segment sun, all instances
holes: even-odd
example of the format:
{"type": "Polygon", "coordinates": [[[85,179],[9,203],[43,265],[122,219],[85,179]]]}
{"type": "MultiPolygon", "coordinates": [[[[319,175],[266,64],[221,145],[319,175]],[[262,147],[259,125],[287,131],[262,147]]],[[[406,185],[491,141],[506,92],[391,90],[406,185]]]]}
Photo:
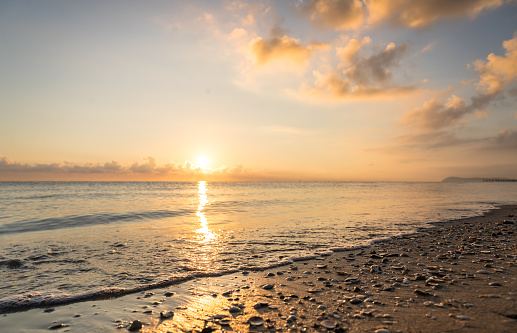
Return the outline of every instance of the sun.
{"type": "Polygon", "coordinates": [[[210,160],[205,156],[200,156],[199,158],[198,156],[196,163],[196,167],[203,169],[207,169],[208,165],[210,164],[210,160]]]}

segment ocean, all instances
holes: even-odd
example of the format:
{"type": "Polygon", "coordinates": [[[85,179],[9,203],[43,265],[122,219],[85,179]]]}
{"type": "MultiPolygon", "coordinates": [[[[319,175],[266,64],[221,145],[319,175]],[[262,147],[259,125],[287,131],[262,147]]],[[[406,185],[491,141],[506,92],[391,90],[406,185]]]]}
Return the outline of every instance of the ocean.
{"type": "Polygon", "coordinates": [[[421,228],[432,227],[431,223],[479,215],[495,206],[517,203],[517,183],[419,183],[397,182],[202,182],[0,182],[0,313],[46,304],[54,304],[120,295],[183,282],[193,278],[228,274],[240,270],[259,270],[357,248],[403,234],[410,234],[421,228]]]}

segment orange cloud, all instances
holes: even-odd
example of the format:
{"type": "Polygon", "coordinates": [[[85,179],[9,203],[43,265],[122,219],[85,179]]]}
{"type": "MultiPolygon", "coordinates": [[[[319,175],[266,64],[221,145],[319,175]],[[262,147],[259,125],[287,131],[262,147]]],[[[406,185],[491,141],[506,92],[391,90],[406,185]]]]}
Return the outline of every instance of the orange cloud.
{"type": "Polygon", "coordinates": [[[404,26],[414,28],[421,28],[429,26],[444,18],[455,18],[465,16],[469,16],[473,19],[484,10],[494,9],[504,4],[506,0],[421,0],[417,1],[411,0],[363,0],[369,12],[368,22],[374,24],[389,22],[395,25],[404,26]]]}
{"type": "Polygon", "coordinates": [[[514,38],[503,42],[503,46],[506,50],[504,56],[499,56],[492,53],[487,57],[487,61],[479,60],[474,62],[475,69],[480,75],[480,80],[477,85],[478,89],[485,94],[496,94],[502,92],[505,88],[516,80],[517,76],[517,33],[514,38]]]}
{"type": "Polygon", "coordinates": [[[362,27],[366,23],[377,25],[387,22],[394,25],[415,28],[422,28],[427,27],[445,18],[457,18],[467,16],[474,18],[483,11],[497,8],[512,0],[389,0],[309,0],[306,4],[301,6],[301,12],[310,19],[313,25],[320,28],[330,28],[336,30],[357,29],[362,27]]]}
{"type": "Polygon", "coordinates": [[[338,30],[353,29],[359,28],[363,22],[366,14],[366,10],[361,1],[357,0],[311,0],[302,7],[302,13],[310,18],[314,26],[322,28],[330,28],[338,30]]]}
{"type": "Polygon", "coordinates": [[[258,37],[252,40],[250,44],[250,51],[257,65],[261,66],[273,61],[281,59],[285,59],[298,65],[302,65],[307,62],[312,52],[323,47],[327,47],[327,44],[317,43],[311,43],[303,46],[297,39],[288,37],[284,35],[285,36],[275,36],[268,40],[258,37]]]}
{"type": "Polygon", "coordinates": [[[436,131],[446,127],[449,127],[460,122],[466,114],[470,112],[466,105],[466,101],[454,95],[452,95],[445,104],[440,103],[437,99],[432,99],[424,103],[424,104],[421,108],[417,108],[405,114],[401,120],[401,124],[413,128],[421,129],[429,131],[436,131]]]}

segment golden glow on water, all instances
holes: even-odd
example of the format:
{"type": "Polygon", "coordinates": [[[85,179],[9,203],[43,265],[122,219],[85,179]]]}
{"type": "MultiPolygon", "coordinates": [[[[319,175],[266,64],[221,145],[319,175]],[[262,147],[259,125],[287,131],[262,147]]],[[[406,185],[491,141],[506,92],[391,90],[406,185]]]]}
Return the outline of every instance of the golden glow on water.
{"type": "Polygon", "coordinates": [[[208,226],[208,222],[204,210],[205,206],[208,204],[207,193],[207,186],[206,181],[199,181],[198,186],[198,201],[199,201],[197,210],[196,215],[198,216],[200,224],[200,228],[195,231],[202,236],[201,243],[206,243],[215,239],[218,236],[212,232],[208,226]]]}

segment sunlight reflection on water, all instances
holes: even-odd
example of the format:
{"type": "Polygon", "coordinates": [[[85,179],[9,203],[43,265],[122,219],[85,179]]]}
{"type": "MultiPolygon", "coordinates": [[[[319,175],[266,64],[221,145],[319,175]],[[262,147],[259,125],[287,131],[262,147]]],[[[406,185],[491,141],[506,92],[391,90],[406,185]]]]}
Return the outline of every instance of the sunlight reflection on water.
{"type": "Polygon", "coordinates": [[[200,223],[201,227],[195,231],[202,236],[200,243],[207,243],[213,240],[216,240],[217,236],[214,232],[212,232],[208,226],[208,222],[204,211],[203,211],[205,207],[208,203],[207,196],[207,190],[206,181],[200,181],[198,184],[198,194],[199,202],[196,214],[199,218],[200,223]]]}

